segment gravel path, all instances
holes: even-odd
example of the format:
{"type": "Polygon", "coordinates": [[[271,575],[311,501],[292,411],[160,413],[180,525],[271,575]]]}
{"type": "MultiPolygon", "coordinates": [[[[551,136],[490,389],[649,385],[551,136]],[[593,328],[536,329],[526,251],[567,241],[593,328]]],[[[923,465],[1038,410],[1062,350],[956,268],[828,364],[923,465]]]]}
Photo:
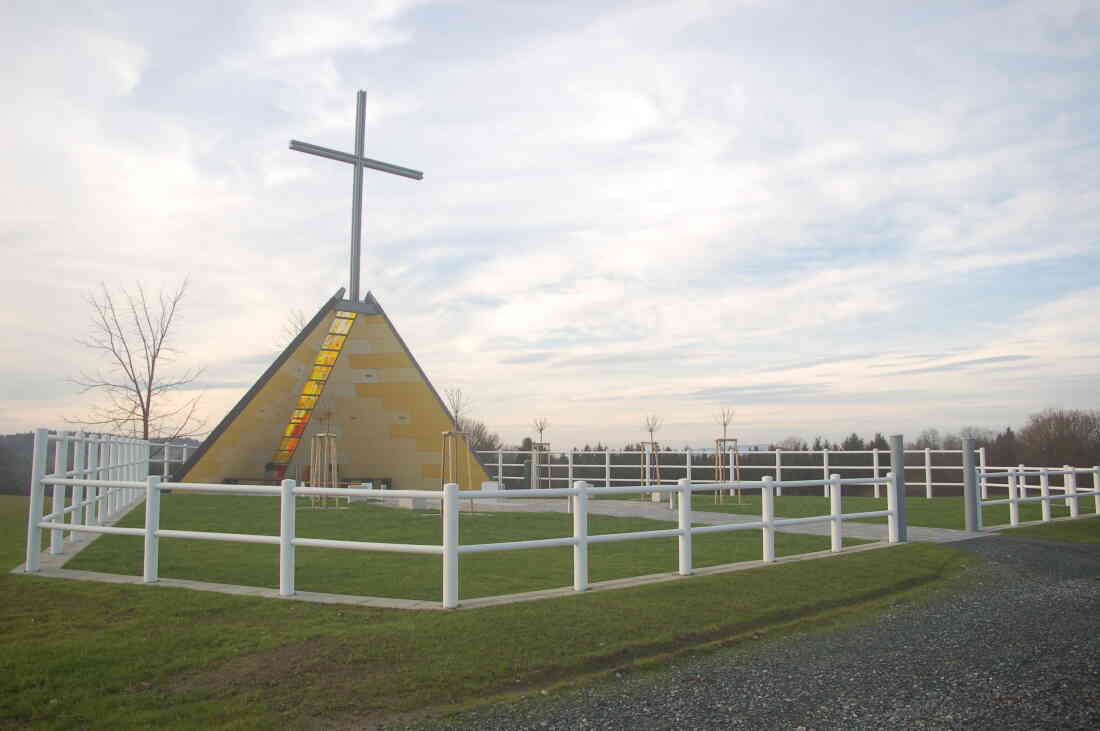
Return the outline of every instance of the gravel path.
{"type": "Polygon", "coordinates": [[[986,558],[964,590],[919,606],[897,608],[858,626],[825,633],[798,635],[682,661],[666,670],[623,677],[582,690],[501,705],[432,724],[433,728],[474,729],[853,729],[876,728],[1100,729],[1100,545],[1078,545],[994,536],[954,544],[986,558]]]}

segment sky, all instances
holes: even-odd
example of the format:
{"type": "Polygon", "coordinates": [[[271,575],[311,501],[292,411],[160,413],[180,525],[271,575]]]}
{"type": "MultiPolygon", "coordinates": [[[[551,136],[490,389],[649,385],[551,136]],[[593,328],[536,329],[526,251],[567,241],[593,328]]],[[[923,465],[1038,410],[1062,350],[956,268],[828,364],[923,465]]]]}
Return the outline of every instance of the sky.
{"type": "Polygon", "coordinates": [[[365,171],[362,285],[377,297],[437,389],[461,388],[477,417],[512,444],[532,434],[531,420],[543,416],[553,447],[641,440],[647,414],[663,419],[656,439],[673,446],[714,444],[721,408],[736,410],[729,432],[746,443],[824,437],[1017,426],[1042,408],[1100,408],[1100,4],[1093,2],[526,2],[337,2],[279,3],[19,2],[6,2],[0,30],[0,326],[0,433],[66,425],[94,402],[71,379],[103,363],[79,343],[91,318],[87,298],[97,287],[171,289],[189,277],[167,372],[203,367],[193,387],[211,429],[275,358],[291,312],[315,313],[347,280],[352,168],[287,149],[290,138],[344,150],[353,148],[356,89],[367,90],[366,156],[425,171],[422,182],[365,171]]]}

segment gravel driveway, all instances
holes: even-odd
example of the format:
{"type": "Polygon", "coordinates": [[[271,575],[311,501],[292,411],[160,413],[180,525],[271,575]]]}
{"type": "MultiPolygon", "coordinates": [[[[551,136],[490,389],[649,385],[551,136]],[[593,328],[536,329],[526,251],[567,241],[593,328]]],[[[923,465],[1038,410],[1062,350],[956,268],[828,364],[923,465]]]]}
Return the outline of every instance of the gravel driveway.
{"type": "Polygon", "coordinates": [[[622,677],[587,689],[501,705],[432,724],[439,729],[842,729],[881,728],[1100,729],[1100,545],[1075,545],[997,536],[954,543],[987,559],[962,591],[921,605],[894,609],[858,626],[825,633],[793,636],[681,661],[664,671],[622,677]]]}

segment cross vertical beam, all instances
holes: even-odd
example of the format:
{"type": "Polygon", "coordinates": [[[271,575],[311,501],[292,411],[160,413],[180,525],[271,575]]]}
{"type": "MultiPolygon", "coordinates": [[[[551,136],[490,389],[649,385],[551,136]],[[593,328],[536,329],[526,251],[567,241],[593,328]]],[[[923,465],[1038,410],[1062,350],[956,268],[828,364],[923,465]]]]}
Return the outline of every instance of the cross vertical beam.
{"type": "Polygon", "coordinates": [[[366,92],[360,89],[357,94],[355,138],[355,147],[354,152],[356,160],[353,166],[353,206],[351,228],[350,257],[349,299],[354,302],[358,302],[359,296],[362,213],[362,198],[363,166],[361,161],[364,154],[366,92]]]}
{"type": "Polygon", "coordinates": [[[360,89],[357,94],[355,140],[354,155],[291,139],[289,145],[290,149],[350,164],[353,166],[353,191],[350,254],[350,270],[348,296],[351,301],[358,302],[359,298],[360,263],[362,220],[362,193],[363,169],[368,168],[417,180],[423,179],[423,172],[371,159],[364,156],[365,120],[366,92],[360,89]]]}

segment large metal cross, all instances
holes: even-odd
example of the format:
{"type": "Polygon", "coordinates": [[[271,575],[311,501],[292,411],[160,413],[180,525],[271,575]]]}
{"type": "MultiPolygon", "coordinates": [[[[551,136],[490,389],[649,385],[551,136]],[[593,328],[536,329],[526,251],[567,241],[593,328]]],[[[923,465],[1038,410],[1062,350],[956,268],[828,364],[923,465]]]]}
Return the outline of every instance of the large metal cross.
{"type": "Polygon", "coordinates": [[[348,298],[355,303],[359,300],[360,256],[361,247],[362,193],[363,167],[418,180],[423,178],[423,172],[379,161],[364,157],[365,117],[366,91],[358,90],[357,97],[355,139],[355,152],[351,154],[291,139],[289,145],[290,149],[351,164],[354,169],[350,256],[350,273],[348,298]]]}

